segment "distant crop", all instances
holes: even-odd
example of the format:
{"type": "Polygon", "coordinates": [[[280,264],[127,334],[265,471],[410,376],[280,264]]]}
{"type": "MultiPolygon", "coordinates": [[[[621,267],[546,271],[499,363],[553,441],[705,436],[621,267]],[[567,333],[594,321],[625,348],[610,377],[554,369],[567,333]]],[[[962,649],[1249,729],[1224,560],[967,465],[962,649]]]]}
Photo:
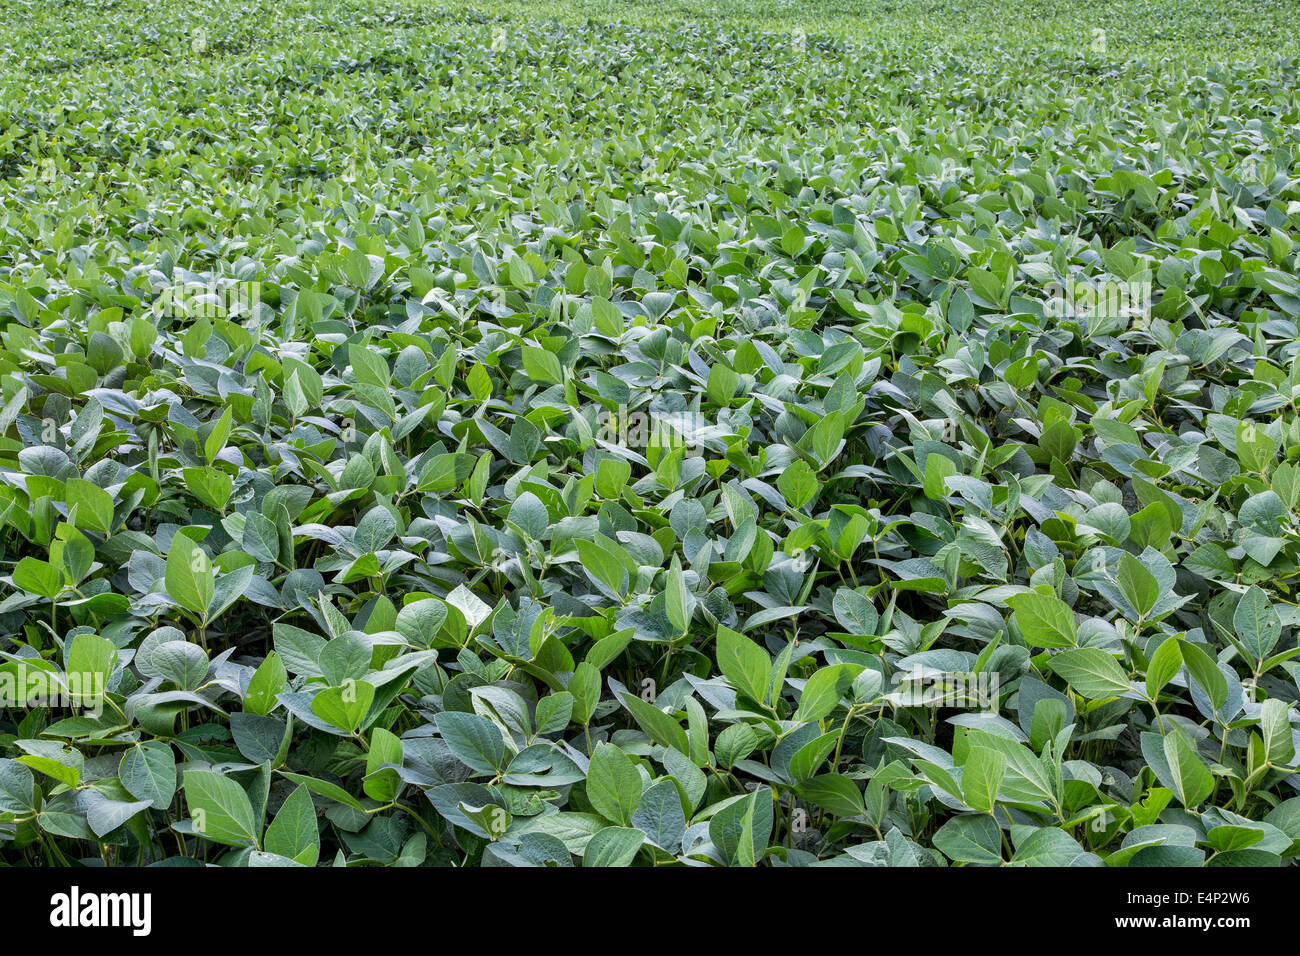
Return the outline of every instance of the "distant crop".
{"type": "Polygon", "coordinates": [[[1300,109],[1293,8],[1232,0],[1028,3],[623,3],[438,5],[370,0],[0,3],[0,860],[13,865],[499,866],[814,865],[1278,866],[1300,853],[1300,511],[1300,109]]]}

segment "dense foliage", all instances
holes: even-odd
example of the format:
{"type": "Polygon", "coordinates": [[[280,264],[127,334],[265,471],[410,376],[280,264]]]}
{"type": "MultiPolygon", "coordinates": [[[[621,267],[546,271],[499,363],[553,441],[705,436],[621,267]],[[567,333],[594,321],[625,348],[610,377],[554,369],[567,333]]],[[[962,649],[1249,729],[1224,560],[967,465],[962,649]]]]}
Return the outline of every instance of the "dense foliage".
{"type": "Polygon", "coordinates": [[[9,864],[440,865],[1280,865],[1300,850],[1297,581],[1300,576],[1300,174],[1294,6],[1224,0],[1089,3],[723,2],[435,5],[369,0],[1,1],[0,55],[0,857],[9,864]]]}

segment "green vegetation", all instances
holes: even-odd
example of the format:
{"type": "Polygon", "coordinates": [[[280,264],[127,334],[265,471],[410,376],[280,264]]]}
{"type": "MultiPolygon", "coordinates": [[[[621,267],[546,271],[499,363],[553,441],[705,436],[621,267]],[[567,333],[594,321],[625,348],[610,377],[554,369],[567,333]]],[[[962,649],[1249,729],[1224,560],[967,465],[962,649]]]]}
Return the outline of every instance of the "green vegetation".
{"type": "Polygon", "coordinates": [[[1300,548],[1300,182],[1296,15],[1290,3],[866,0],[507,3],[0,1],[0,856],[6,864],[447,865],[1282,865],[1299,852],[1300,548]]]}

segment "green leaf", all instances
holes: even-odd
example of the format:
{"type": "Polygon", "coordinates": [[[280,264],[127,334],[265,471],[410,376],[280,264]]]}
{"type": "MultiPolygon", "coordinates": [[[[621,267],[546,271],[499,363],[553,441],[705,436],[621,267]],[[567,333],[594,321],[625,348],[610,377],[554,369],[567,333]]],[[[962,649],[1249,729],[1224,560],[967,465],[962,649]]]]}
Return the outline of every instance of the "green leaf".
{"type": "Polygon", "coordinates": [[[321,845],[315,809],[308,786],[300,785],[287,798],[265,832],[265,847],[268,852],[275,853],[307,866],[315,866],[318,860],[321,845]]]}
{"type": "Polygon", "coordinates": [[[1202,803],[1214,790],[1214,778],[1192,746],[1181,733],[1175,731],[1165,736],[1163,744],[1164,755],[1170,772],[1170,780],[1166,781],[1184,807],[1191,809],[1202,803]]]}
{"type": "Polygon", "coordinates": [[[645,839],[645,833],[638,829],[627,827],[606,827],[593,834],[587,843],[583,855],[583,867],[626,867],[634,860],[645,839]]]}
{"type": "Polygon", "coordinates": [[[563,379],[562,367],[556,355],[544,349],[532,346],[524,346],[522,351],[524,370],[528,377],[535,383],[549,384],[560,383],[563,379]]]}
{"type": "Polygon", "coordinates": [[[97,789],[83,789],[77,792],[77,804],[85,815],[86,823],[95,836],[102,837],[122,827],[151,805],[148,801],[131,801],[114,799],[97,789]]]}
{"type": "Polygon", "coordinates": [[[589,663],[585,661],[577,665],[568,687],[569,692],[574,695],[574,718],[578,723],[587,725],[599,701],[601,687],[599,671],[589,663]]]}
{"type": "Polygon", "coordinates": [[[818,482],[815,474],[807,462],[801,459],[795,461],[777,477],[777,487],[791,508],[799,509],[812,500],[818,488],[818,482]]]}
{"type": "Polygon", "coordinates": [[[210,771],[189,770],[184,773],[184,790],[187,807],[195,832],[212,841],[237,846],[249,845],[258,846],[258,831],[248,794],[232,779],[210,771]]]}
{"type": "Polygon", "coordinates": [[[323,720],[349,735],[359,729],[375,697],[375,687],[367,681],[348,679],[341,686],[329,687],[316,694],[311,701],[311,711],[323,720]]]}
{"type": "Polygon", "coordinates": [[[831,773],[821,775],[805,781],[796,788],[801,797],[822,807],[834,816],[849,818],[861,816],[865,810],[862,794],[857,785],[850,779],[840,774],[831,773]]]}
{"type": "Polygon", "coordinates": [[[616,659],[628,646],[635,634],[635,628],[625,628],[597,641],[586,654],[585,663],[598,670],[602,670],[616,659]]]}
{"type": "Polygon", "coordinates": [[[213,426],[204,443],[204,454],[209,464],[214,463],[218,455],[224,447],[233,427],[233,411],[232,407],[226,407],[218,420],[213,426]]]}
{"type": "MultiPolygon", "coordinates": [[[[1130,538],[1141,549],[1152,548],[1158,551],[1168,544],[1173,529],[1168,511],[1161,502],[1153,502],[1131,516],[1130,538]]],[[[1122,557],[1117,580],[1122,591],[1143,617],[1154,604],[1154,599],[1149,605],[1135,604],[1134,597],[1145,603],[1151,592],[1150,584],[1155,582],[1152,576],[1149,581],[1143,578],[1139,584],[1129,578],[1127,564],[1122,557]]],[[[1126,551],[1123,558],[1129,558],[1132,566],[1141,564],[1126,551]]]]}
{"type": "Polygon", "coordinates": [[[1002,861],[1001,850],[1001,832],[996,822],[989,815],[963,815],[951,818],[936,831],[933,838],[935,847],[955,862],[997,865],[1002,861]]]}
{"type": "Polygon", "coordinates": [[[739,387],[740,379],[734,370],[721,363],[716,363],[710,368],[706,383],[706,392],[709,398],[716,404],[720,406],[728,405],[739,387]]]}
{"type": "Polygon", "coordinates": [[[665,610],[669,620],[680,633],[685,633],[690,623],[691,611],[691,598],[685,584],[684,577],[678,557],[674,554],[668,576],[665,591],[665,610]]]}
{"type": "Polygon", "coordinates": [[[501,732],[492,722],[476,714],[446,711],[436,715],[435,719],[440,733],[457,759],[478,773],[497,774],[505,769],[505,747],[501,732]]]}
{"type": "Polygon", "coordinates": [[[67,502],[70,510],[76,508],[75,527],[104,534],[108,534],[112,530],[114,508],[112,496],[97,485],[79,478],[71,478],[66,482],[67,502]]]}
{"type": "Polygon", "coordinates": [[[880,618],[879,613],[869,599],[857,591],[846,588],[838,588],[832,602],[832,610],[838,623],[849,633],[856,636],[875,636],[880,618]]]}
{"type": "Polygon", "coordinates": [[[665,778],[652,785],[643,792],[637,811],[633,815],[633,825],[645,833],[647,839],[668,852],[675,853],[680,847],[686,826],[686,820],[678,787],[674,780],[665,778]]]}
{"type": "Polygon", "coordinates": [[[119,767],[119,779],[130,794],[140,800],[148,800],[155,809],[165,810],[171,802],[177,787],[177,774],[175,760],[170,746],[162,741],[145,741],[135,745],[124,754],[119,767]]]}
{"type": "Polygon", "coordinates": [[[1017,625],[1026,642],[1032,647],[1045,648],[1061,648],[1075,646],[1077,639],[1077,631],[1072,610],[1057,597],[1036,592],[1015,594],[1008,599],[1008,604],[1012,607],[1017,625]]]}
{"type": "Polygon", "coordinates": [[[789,761],[788,775],[797,785],[812,778],[839,742],[839,732],[830,732],[817,737],[800,747],[789,761]]]}
{"type": "Polygon", "coordinates": [[[851,688],[855,678],[863,669],[861,665],[849,664],[839,664],[819,669],[806,681],[799,701],[799,705],[793,719],[797,721],[817,721],[831,713],[838,705],[851,688]]]}
{"type": "Polygon", "coordinates": [[[243,696],[243,706],[247,712],[260,715],[267,715],[277,704],[277,695],[286,688],[287,672],[279,656],[275,651],[271,651],[259,666],[250,679],[243,696]]]}
{"type": "Polygon", "coordinates": [[[35,779],[28,768],[15,760],[0,757],[0,812],[22,815],[37,810],[35,779]]]}
{"type": "Polygon", "coordinates": [[[365,812],[365,807],[361,802],[341,787],[327,781],[305,775],[285,771],[281,771],[286,778],[307,787],[311,792],[315,793],[358,811],[365,812]]]}
{"type": "Polygon", "coordinates": [[[387,507],[377,506],[367,511],[357,524],[354,534],[354,540],[358,553],[373,553],[385,548],[392,539],[397,529],[397,520],[387,507]]]}
{"type": "Polygon", "coordinates": [[[932,500],[942,500],[947,497],[948,493],[944,480],[958,473],[956,466],[946,455],[934,453],[928,456],[925,461],[924,486],[924,494],[932,500]]]}
{"type": "Polygon", "coordinates": [[[399,634],[414,645],[426,649],[432,647],[441,630],[448,613],[446,604],[440,599],[430,597],[412,601],[401,608],[396,617],[395,628],[399,634]]]}
{"type": "Polygon", "coordinates": [[[596,491],[602,498],[617,499],[621,494],[631,474],[631,467],[629,463],[620,459],[612,458],[606,458],[600,462],[596,474],[594,487],[596,491]]]}
{"type": "Polygon", "coordinates": [[[612,591],[621,595],[626,593],[628,576],[636,573],[634,564],[629,571],[627,565],[632,563],[617,545],[598,535],[594,540],[576,539],[574,543],[585,571],[612,591]]]}
{"type": "Polygon", "coordinates": [[[1126,552],[1120,558],[1116,581],[1121,593],[1139,615],[1145,617],[1154,607],[1160,596],[1160,589],[1156,578],[1132,555],[1126,552]]]}
{"type": "Polygon", "coordinates": [[[537,737],[563,732],[569,724],[572,717],[574,705],[574,696],[565,690],[548,695],[537,702],[535,716],[537,737]]]}
{"type": "Polygon", "coordinates": [[[1063,830],[1052,827],[1040,827],[1032,832],[1018,844],[1011,861],[1013,865],[1059,867],[1074,865],[1084,854],[1084,851],[1074,839],[1063,830]]]}
{"type": "Polygon", "coordinates": [[[770,812],[771,802],[767,794],[771,791],[756,790],[744,800],[745,810],[742,820],[741,830],[736,849],[735,860],[737,865],[743,867],[753,867],[765,856],[770,829],[765,833],[760,833],[757,820],[760,799],[764,800],[763,809],[770,812]]]}
{"type": "Polygon", "coordinates": [[[1178,672],[1184,664],[1181,647],[1183,641],[1172,637],[1164,640],[1149,661],[1146,677],[1147,696],[1154,701],[1160,692],[1178,672]]]}
{"type": "Polygon", "coordinates": [[[656,743],[673,748],[684,754],[690,750],[687,736],[676,719],[653,705],[629,693],[620,695],[620,699],[631,713],[636,722],[656,743]]]}
{"type": "Polygon", "coordinates": [[[17,562],[12,575],[13,584],[22,590],[49,599],[57,597],[64,589],[64,577],[62,572],[47,562],[31,557],[24,557],[17,562]]]}
{"type": "Polygon", "coordinates": [[[241,549],[261,562],[275,562],[279,559],[280,543],[279,532],[274,521],[256,512],[249,512],[245,517],[245,524],[241,539],[241,549]]]}
{"type": "Polygon", "coordinates": [[[1249,652],[1261,660],[1269,654],[1278,642],[1282,626],[1280,617],[1263,590],[1253,584],[1240,599],[1233,617],[1233,628],[1236,637],[1249,652]]]}
{"type": "Polygon", "coordinates": [[[68,687],[76,703],[81,706],[96,706],[107,690],[109,681],[116,667],[117,649],[111,641],[94,634],[82,633],[75,636],[69,644],[66,671],[68,687]]]}
{"type": "Polygon", "coordinates": [[[606,743],[597,744],[589,766],[586,784],[587,797],[593,807],[608,820],[623,826],[629,826],[640,801],[642,790],[642,779],[634,763],[616,746],[606,743]]]}
{"type": "Polygon", "coordinates": [[[970,746],[962,771],[961,784],[962,793],[965,803],[973,809],[985,813],[991,813],[996,803],[1007,764],[1006,755],[986,747],[970,746]]]}
{"type": "Polygon", "coordinates": [[[1275,698],[1271,698],[1261,703],[1260,730],[1269,763],[1276,767],[1289,767],[1294,759],[1296,754],[1292,729],[1289,718],[1289,708],[1286,702],[1275,698]]]}
{"type": "Polygon", "coordinates": [[[1180,649],[1182,658],[1192,679],[1206,692],[1215,711],[1222,707],[1227,698],[1229,688],[1226,679],[1215,660],[1201,647],[1194,643],[1184,641],[1180,649]]]}
{"type": "Polygon", "coordinates": [[[204,550],[188,536],[178,532],[173,538],[165,567],[165,583],[169,596],[179,605],[201,617],[205,615],[212,602],[215,590],[215,573],[210,560],[204,550]]]}
{"type": "Polygon", "coordinates": [[[1090,699],[1105,699],[1119,696],[1131,690],[1127,677],[1114,658],[1105,652],[1094,647],[1063,651],[1050,658],[1048,666],[1071,685],[1081,695],[1090,699]]]}
{"type": "Polygon", "coordinates": [[[772,662],[766,651],[741,634],[720,625],[717,632],[717,660],[723,675],[737,690],[760,704],[766,700],[772,672],[772,662]]]}
{"type": "Polygon", "coordinates": [[[233,491],[233,480],[228,474],[213,466],[186,468],[182,470],[182,476],[189,491],[205,505],[223,512],[233,491]]]}
{"type": "Polygon", "coordinates": [[[401,766],[403,758],[403,746],[400,738],[383,728],[375,727],[371,732],[369,749],[366,755],[366,769],[362,787],[368,796],[381,803],[391,802],[396,796],[401,786],[401,777],[394,768],[383,766],[389,764],[401,766]]]}
{"type": "Polygon", "coordinates": [[[818,464],[819,471],[829,465],[836,455],[842,441],[845,428],[844,414],[837,410],[825,415],[810,429],[799,443],[800,447],[812,453],[818,464]]]}

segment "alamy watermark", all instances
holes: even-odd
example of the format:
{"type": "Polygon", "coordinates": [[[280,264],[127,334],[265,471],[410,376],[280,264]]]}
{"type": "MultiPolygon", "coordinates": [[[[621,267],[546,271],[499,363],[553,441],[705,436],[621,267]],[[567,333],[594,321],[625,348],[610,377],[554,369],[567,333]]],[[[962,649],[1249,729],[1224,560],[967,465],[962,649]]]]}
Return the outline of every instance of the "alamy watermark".
{"type": "Polygon", "coordinates": [[[1152,305],[1152,285],[1150,280],[1106,280],[1098,281],[1083,279],[1065,283],[1051,282],[1046,287],[1047,297],[1043,310],[1046,317],[1060,319],[1085,319],[1094,318],[1112,320],[1126,318],[1149,319],[1152,305]]]}
{"type": "Polygon", "coordinates": [[[49,924],[56,928],[130,928],[134,937],[150,936],[152,895],[147,892],[83,892],[74,884],[68,892],[51,895],[49,924]]]}
{"type": "Polygon", "coordinates": [[[976,709],[995,714],[999,708],[1000,677],[998,672],[966,673],[941,672],[916,666],[910,670],[895,672],[890,679],[895,689],[887,698],[898,707],[918,707],[976,709]]]}
{"type": "Polygon", "coordinates": [[[105,682],[103,673],[73,671],[63,674],[36,667],[30,667],[20,659],[14,667],[0,670],[0,706],[24,708],[43,707],[81,711],[92,717],[98,717],[102,713],[105,690],[105,682]]]}
{"type": "Polygon", "coordinates": [[[256,281],[243,281],[228,279],[185,280],[176,272],[172,282],[164,288],[151,308],[156,315],[174,318],[203,319],[229,318],[254,314],[261,300],[261,283],[256,281]]]}
{"type": "Polygon", "coordinates": [[[701,455],[704,448],[702,434],[708,423],[702,414],[695,412],[671,412],[651,415],[640,411],[630,411],[621,404],[615,413],[603,408],[597,418],[599,429],[595,436],[600,441],[630,449],[662,448],[670,451],[681,449],[688,455],[701,455]]]}

